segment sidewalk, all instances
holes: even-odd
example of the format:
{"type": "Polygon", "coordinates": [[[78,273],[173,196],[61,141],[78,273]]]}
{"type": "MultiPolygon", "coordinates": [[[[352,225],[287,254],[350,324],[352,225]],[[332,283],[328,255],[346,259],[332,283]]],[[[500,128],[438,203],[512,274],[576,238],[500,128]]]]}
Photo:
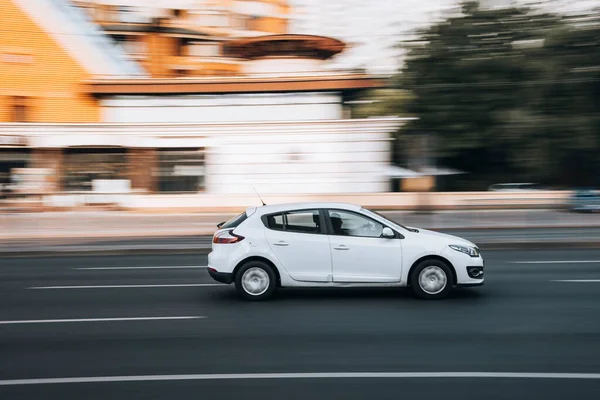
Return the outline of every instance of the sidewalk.
{"type": "MultiPolygon", "coordinates": [[[[231,214],[146,214],[106,211],[12,214],[0,214],[0,257],[88,255],[99,255],[167,253],[206,253],[210,250],[212,239],[217,223],[231,218],[231,214]]],[[[600,248],[600,214],[577,214],[547,210],[497,211],[456,212],[450,211],[422,214],[406,212],[385,212],[386,217],[405,225],[431,229],[460,236],[472,241],[485,250],[504,249],[595,248],[600,248]]]]}
{"type": "MultiPolygon", "coordinates": [[[[59,239],[150,237],[164,237],[194,235],[213,235],[217,224],[230,218],[233,214],[145,214],[114,211],[81,212],[59,212],[12,214],[0,214],[0,241],[44,239],[59,239]]],[[[429,214],[419,214],[411,212],[383,212],[382,214],[394,221],[405,225],[437,230],[508,229],[545,228],[600,228],[600,214],[578,214],[561,211],[539,210],[493,210],[485,211],[442,211],[429,214]]]]}

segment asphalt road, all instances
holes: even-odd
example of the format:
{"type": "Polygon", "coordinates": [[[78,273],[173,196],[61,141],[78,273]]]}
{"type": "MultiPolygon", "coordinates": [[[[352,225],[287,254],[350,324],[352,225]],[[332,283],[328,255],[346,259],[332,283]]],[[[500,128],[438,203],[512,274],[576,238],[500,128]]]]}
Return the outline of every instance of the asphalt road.
{"type": "Polygon", "coordinates": [[[214,285],[203,267],[206,263],[206,256],[182,255],[0,259],[0,399],[178,399],[199,397],[209,399],[263,399],[267,398],[306,399],[390,399],[407,398],[430,399],[526,399],[600,398],[600,250],[547,251],[486,251],[486,286],[460,290],[444,301],[428,302],[414,299],[407,290],[391,289],[281,290],[273,301],[261,303],[239,302],[232,286],[214,285]],[[89,377],[81,382],[69,379],[61,383],[46,383],[43,379],[89,377]]]}

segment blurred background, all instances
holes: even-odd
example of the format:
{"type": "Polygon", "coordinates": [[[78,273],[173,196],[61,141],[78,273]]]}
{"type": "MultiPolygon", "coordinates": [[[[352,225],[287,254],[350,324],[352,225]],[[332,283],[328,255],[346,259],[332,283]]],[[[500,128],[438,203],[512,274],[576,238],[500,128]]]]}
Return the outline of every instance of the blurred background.
{"type": "Polygon", "coordinates": [[[438,1],[198,0],[5,0],[0,15],[0,183],[3,211],[61,211],[93,207],[124,210],[234,211],[258,203],[255,191],[273,202],[324,199],[360,202],[373,208],[396,210],[436,210],[484,208],[596,209],[600,116],[596,108],[600,89],[600,8],[595,1],[566,1],[488,0],[477,2],[438,1]]]}
{"type": "Polygon", "coordinates": [[[286,399],[452,399],[537,399],[600,398],[600,218],[591,212],[600,210],[600,1],[583,0],[231,0],[0,0],[0,305],[0,399],[20,399],[131,399],[218,398],[268,399],[271,393],[284,394],[286,399]],[[216,283],[206,271],[216,225],[262,201],[268,204],[307,201],[340,201],[360,204],[402,224],[458,235],[480,246],[486,262],[486,284],[483,288],[459,290],[444,302],[413,301],[407,291],[363,289],[283,290],[275,302],[240,304],[232,288],[216,283]],[[401,379],[343,378],[343,373],[387,373],[409,373],[401,379]],[[229,379],[244,373],[256,374],[260,379],[229,379]],[[150,383],[154,374],[176,381],[150,383]],[[287,380],[277,373],[307,373],[287,380]],[[192,382],[188,374],[207,374],[192,382]],[[62,384],[43,385],[45,377],[62,384]],[[332,372],[332,379],[313,378],[332,372]]]}

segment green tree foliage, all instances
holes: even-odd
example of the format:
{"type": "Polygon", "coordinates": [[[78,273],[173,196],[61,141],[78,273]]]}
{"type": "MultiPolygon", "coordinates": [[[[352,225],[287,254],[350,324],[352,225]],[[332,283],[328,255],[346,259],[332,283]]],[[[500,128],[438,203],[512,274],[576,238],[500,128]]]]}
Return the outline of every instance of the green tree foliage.
{"type": "Polygon", "coordinates": [[[600,185],[600,13],[567,18],[522,8],[480,9],[477,3],[469,2],[462,5],[462,15],[450,18],[418,33],[418,40],[404,44],[409,50],[405,66],[394,78],[394,87],[410,90],[413,96],[403,98],[402,111],[420,119],[410,123],[399,133],[400,137],[406,132],[427,132],[435,135],[438,163],[469,172],[464,178],[463,189],[484,189],[486,185],[497,182],[531,181],[562,186],[600,185]]]}
{"type": "Polygon", "coordinates": [[[401,111],[405,108],[404,105],[408,100],[411,94],[410,92],[398,89],[384,88],[386,89],[375,89],[371,90],[366,93],[362,93],[358,99],[351,101],[351,109],[352,118],[365,118],[379,116],[399,115],[401,111]]]}

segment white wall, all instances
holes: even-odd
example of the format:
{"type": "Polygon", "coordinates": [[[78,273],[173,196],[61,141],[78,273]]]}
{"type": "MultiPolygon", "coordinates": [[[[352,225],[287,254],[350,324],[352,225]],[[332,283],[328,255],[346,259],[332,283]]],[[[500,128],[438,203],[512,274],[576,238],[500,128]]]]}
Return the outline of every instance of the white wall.
{"type": "Polygon", "coordinates": [[[320,72],[324,70],[323,61],[314,59],[292,58],[268,58],[250,61],[246,61],[242,66],[244,73],[249,74],[279,73],[286,74],[286,76],[292,75],[295,73],[320,72]]]}
{"type": "Polygon", "coordinates": [[[75,145],[98,146],[122,146],[127,148],[202,147],[206,149],[205,183],[206,195],[253,194],[253,185],[261,193],[267,195],[279,194],[364,193],[385,192],[389,190],[389,179],[386,174],[389,163],[391,147],[390,134],[407,120],[398,118],[371,118],[363,119],[292,122],[250,122],[221,124],[0,124],[0,131],[9,135],[23,137],[31,148],[62,148],[75,145]]]}
{"type": "Polygon", "coordinates": [[[389,190],[389,179],[382,173],[389,163],[391,147],[389,133],[384,131],[368,133],[357,130],[343,131],[324,133],[296,133],[239,135],[231,135],[219,141],[219,145],[209,148],[207,171],[206,189],[209,194],[234,194],[251,193],[253,185],[261,193],[269,194],[320,193],[355,193],[384,192],[389,190]]]}
{"type": "Polygon", "coordinates": [[[291,121],[330,120],[342,118],[341,94],[337,93],[316,92],[312,93],[292,93],[206,95],[152,96],[118,97],[102,100],[102,122],[119,123],[161,123],[200,122],[221,123],[263,121],[291,121]]]}

